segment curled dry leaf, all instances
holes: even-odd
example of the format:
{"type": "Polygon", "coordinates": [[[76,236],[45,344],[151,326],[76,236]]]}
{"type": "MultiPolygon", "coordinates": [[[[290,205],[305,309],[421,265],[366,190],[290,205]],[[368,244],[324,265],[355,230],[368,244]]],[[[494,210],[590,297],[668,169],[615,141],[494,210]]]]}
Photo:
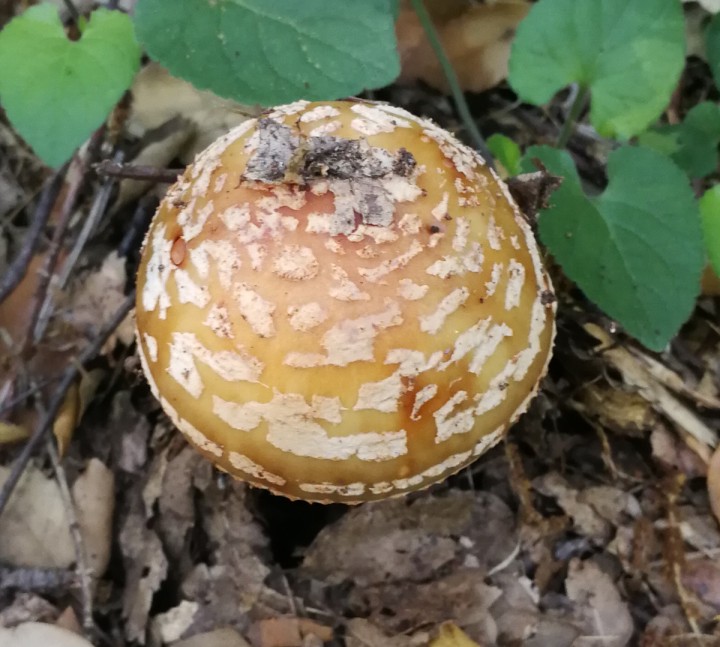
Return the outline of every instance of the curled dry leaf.
{"type": "MultiPolygon", "coordinates": [[[[530,4],[522,0],[501,0],[490,3],[477,3],[464,0],[430,0],[425,3],[434,23],[445,50],[458,76],[462,88],[467,91],[479,92],[495,86],[507,76],[509,55],[515,29],[528,12],[530,4]]],[[[437,58],[426,37],[423,28],[409,2],[403,2],[396,26],[402,68],[400,82],[421,80],[438,89],[448,91],[448,84],[437,58]]]]}

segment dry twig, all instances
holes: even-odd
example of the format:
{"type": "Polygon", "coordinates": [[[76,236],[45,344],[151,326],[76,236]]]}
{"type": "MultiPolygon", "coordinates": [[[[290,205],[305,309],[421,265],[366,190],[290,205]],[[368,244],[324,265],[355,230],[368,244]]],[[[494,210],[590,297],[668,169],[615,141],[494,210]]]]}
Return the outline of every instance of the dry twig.
{"type": "Polygon", "coordinates": [[[125,164],[109,160],[104,160],[94,166],[96,173],[102,176],[136,180],[160,183],[174,183],[183,172],[183,169],[165,169],[152,166],[125,164]]]}
{"type": "Polygon", "coordinates": [[[32,220],[21,249],[0,280],[0,305],[19,284],[25,276],[28,268],[41,236],[52,212],[53,207],[60,191],[68,169],[67,163],[51,177],[43,189],[32,220]]]}

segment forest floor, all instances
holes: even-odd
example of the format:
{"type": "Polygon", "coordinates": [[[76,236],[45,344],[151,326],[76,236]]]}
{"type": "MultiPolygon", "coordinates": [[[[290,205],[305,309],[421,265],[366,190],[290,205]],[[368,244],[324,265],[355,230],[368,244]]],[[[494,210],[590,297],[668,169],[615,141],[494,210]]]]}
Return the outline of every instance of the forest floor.
{"type": "MultiPolygon", "coordinates": [[[[1,645],[52,644],[32,633],[35,621],[67,628],[77,637],[57,647],[91,644],[202,647],[301,647],[324,644],[355,647],[470,646],[590,647],[720,645],[720,528],[711,511],[707,467],[720,432],[720,299],[706,296],[665,353],[650,353],[620,331],[554,269],[559,305],[555,354],[539,396],[503,442],[460,473],[429,489],[404,498],[354,507],[293,502],[228,479],[188,447],[149,392],[135,352],[130,301],[141,241],[165,185],[161,172],[141,182],[94,172],[100,160],[127,161],[160,169],[180,167],[217,135],[247,117],[233,104],[198,92],[151,67],[135,84],[134,98],[70,165],[54,175],[35,158],[4,119],[0,119],[0,278],[23,249],[32,253],[28,272],[0,306],[0,482],[22,464],[22,476],[0,519],[0,628],[1,645]],[[47,205],[48,223],[29,247],[34,218],[47,205]],[[32,431],[34,447],[30,461],[21,461],[32,431]],[[86,351],[91,362],[81,370],[76,358],[86,351]],[[43,278],[52,267],[59,276],[49,283],[43,278]],[[83,241],[83,225],[93,222],[83,241]]],[[[523,145],[555,138],[561,103],[542,111],[518,105],[503,84],[470,99],[482,133],[503,132],[523,145]]],[[[464,136],[448,98],[417,83],[390,87],[373,95],[429,117],[464,136]]],[[[603,188],[603,143],[581,126],[569,144],[588,187],[603,188]]],[[[689,93],[706,73],[698,61],[689,68],[689,93]]]]}

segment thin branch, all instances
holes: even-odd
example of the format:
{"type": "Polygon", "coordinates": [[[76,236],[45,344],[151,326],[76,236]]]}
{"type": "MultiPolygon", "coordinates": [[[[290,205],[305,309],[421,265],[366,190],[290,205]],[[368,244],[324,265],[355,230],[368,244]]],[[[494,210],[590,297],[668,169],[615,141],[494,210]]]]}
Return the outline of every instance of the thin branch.
{"type": "Polygon", "coordinates": [[[45,414],[13,464],[10,474],[0,489],[0,514],[1,516],[30,459],[51,429],[64,401],[67,392],[86,364],[98,354],[106,342],[132,309],[134,304],[135,294],[134,289],[128,296],[109,322],[103,327],[83,353],[74,361],[65,370],[45,414]]]}
{"type": "Polygon", "coordinates": [[[180,175],[184,172],[183,169],[166,169],[157,167],[142,165],[124,164],[109,160],[105,160],[93,166],[97,174],[102,176],[113,177],[159,183],[174,183],[180,175]]]}
{"type": "Polygon", "coordinates": [[[456,73],[445,51],[438,34],[422,0],[411,0],[412,5],[431,45],[437,57],[446,78],[459,114],[477,149],[485,159],[488,165],[493,166],[493,157],[473,118],[461,87],[456,73]]]}
{"type": "MultiPolygon", "coordinates": [[[[110,199],[111,193],[116,181],[112,178],[107,178],[96,194],[88,215],[84,219],[80,232],[63,264],[61,269],[56,273],[54,288],[60,291],[64,290],[71,274],[90,236],[105,213],[110,199]]],[[[33,329],[34,341],[41,339],[52,316],[53,308],[54,290],[48,290],[33,329]]],[[[119,151],[115,154],[121,159],[123,152],[119,151]]]]}
{"type": "Polygon", "coordinates": [[[0,280],[0,305],[19,284],[25,276],[36,248],[51,214],[54,205],[60,191],[68,169],[68,163],[59,169],[47,183],[42,192],[34,213],[32,222],[25,236],[22,247],[17,256],[7,269],[0,280]]]}
{"type": "Polygon", "coordinates": [[[93,618],[93,598],[90,571],[88,567],[86,547],[78,519],[74,500],[68,484],[67,477],[59,455],[55,440],[51,437],[47,437],[47,448],[53,466],[61,497],[69,523],[69,529],[74,548],[76,563],[75,569],[81,592],[82,625],[87,637],[92,637],[95,629],[95,624],[93,618]]]}
{"type": "Polygon", "coordinates": [[[34,307],[28,328],[28,333],[25,340],[25,349],[29,348],[37,340],[33,334],[38,322],[62,248],[63,242],[72,217],[77,200],[88,178],[88,165],[99,151],[105,132],[105,126],[101,126],[92,136],[84,158],[74,157],[79,166],[76,178],[70,185],[65,197],[49,248],[44,262],[39,272],[39,280],[35,295],[34,307]]]}

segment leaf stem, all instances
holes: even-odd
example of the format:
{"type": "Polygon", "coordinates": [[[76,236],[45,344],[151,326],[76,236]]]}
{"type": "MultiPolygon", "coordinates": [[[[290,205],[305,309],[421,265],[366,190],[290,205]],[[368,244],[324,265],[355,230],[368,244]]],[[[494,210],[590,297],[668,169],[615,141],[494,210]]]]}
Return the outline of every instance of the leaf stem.
{"type": "Polygon", "coordinates": [[[586,104],[589,93],[589,89],[585,86],[579,86],[569,112],[557,140],[556,148],[565,148],[574,130],[576,123],[586,104]]]}
{"type": "Polygon", "coordinates": [[[492,165],[493,158],[472,116],[459,82],[457,75],[445,51],[432,21],[424,5],[423,0],[410,0],[413,8],[438,59],[451,91],[459,115],[464,125],[471,137],[475,146],[485,159],[488,164],[492,165]]]}
{"type": "Polygon", "coordinates": [[[79,26],[80,17],[81,17],[79,12],[77,8],[72,0],[63,0],[63,4],[64,4],[73,21],[77,25],[79,26]]]}

